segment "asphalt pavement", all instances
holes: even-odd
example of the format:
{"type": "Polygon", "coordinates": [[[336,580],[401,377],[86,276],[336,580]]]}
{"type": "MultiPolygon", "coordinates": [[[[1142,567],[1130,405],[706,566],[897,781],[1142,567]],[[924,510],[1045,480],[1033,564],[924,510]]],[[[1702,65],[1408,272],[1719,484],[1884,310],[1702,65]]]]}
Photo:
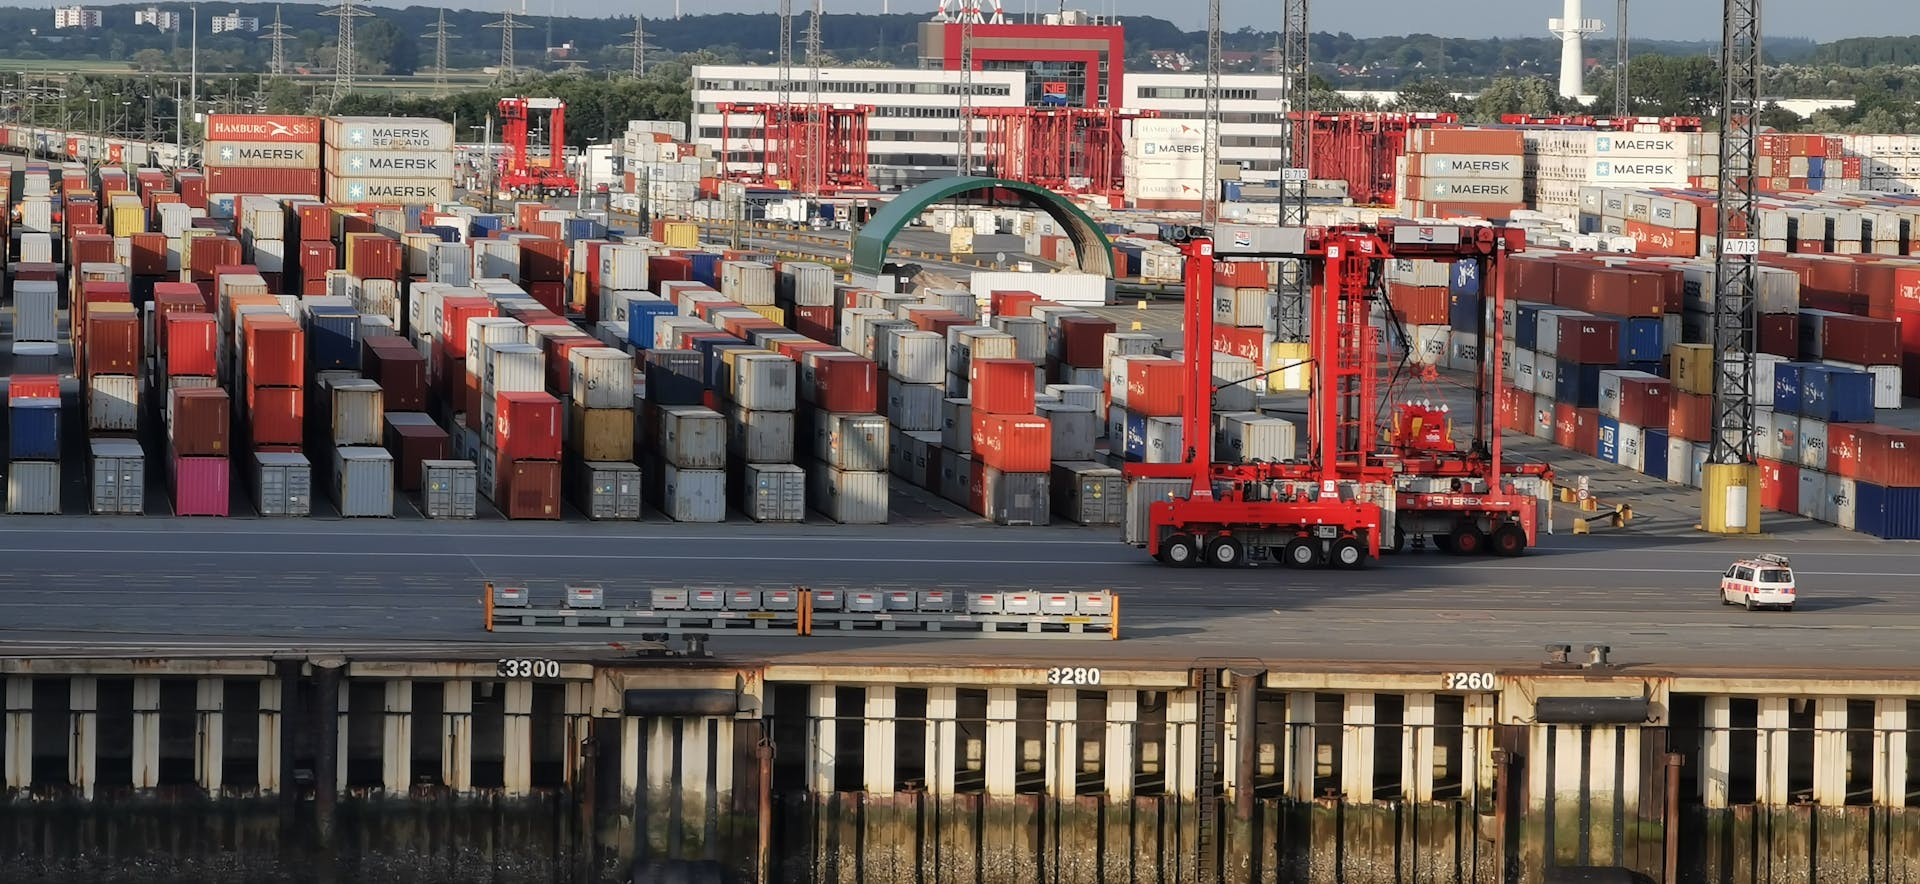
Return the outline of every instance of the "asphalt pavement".
{"type": "MultiPolygon", "coordinates": [[[[881,527],[564,523],[368,522],[14,517],[0,524],[0,553],[10,565],[0,580],[0,654],[32,654],[36,648],[80,646],[118,654],[148,647],[172,653],[314,648],[391,652],[473,652],[526,640],[482,632],[479,598],[482,582],[525,583],[554,599],[565,582],[599,582],[615,607],[641,599],[650,588],[739,586],[946,589],[1112,589],[1124,602],[1119,641],[1004,639],[894,635],[800,638],[717,634],[710,647],[722,657],[827,662],[962,660],[1039,664],[1063,662],[1178,666],[1200,658],[1234,657],[1286,663],[1513,665],[1539,662],[1543,642],[1609,644],[1617,661],[1634,665],[1759,671],[1911,668],[1920,638],[1920,580],[1915,580],[1915,549],[1781,518],[1765,537],[1725,539],[1672,533],[1557,536],[1521,559],[1461,558],[1434,553],[1394,556],[1362,572],[1298,571],[1276,567],[1176,570],[1155,564],[1106,529],[926,525],[881,527]],[[1716,603],[1716,576],[1734,558],[1762,551],[1786,552],[1798,568],[1804,599],[1793,613],[1750,613],[1716,603]]],[[[584,635],[570,645],[605,648],[601,637],[584,635]]]]}

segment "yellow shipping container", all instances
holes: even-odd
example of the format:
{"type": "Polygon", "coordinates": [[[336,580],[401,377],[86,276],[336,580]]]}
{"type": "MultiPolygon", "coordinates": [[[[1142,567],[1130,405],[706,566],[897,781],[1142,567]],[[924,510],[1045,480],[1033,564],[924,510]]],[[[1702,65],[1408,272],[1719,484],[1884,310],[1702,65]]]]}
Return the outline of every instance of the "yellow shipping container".
{"type": "Polygon", "coordinates": [[[1698,395],[1713,395],[1714,367],[1712,348],[1710,344],[1683,343],[1674,345],[1672,349],[1673,365],[1673,380],[1676,387],[1682,391],[1698,395]]]}
{"type": "Polygon", "coordinates": [[[575,401],[570,408],[570,436],[572,449],[584,460],[592,462],[631,462],[634,454],[634,412],[630,409],[589,409],[575,401]]]}
{"type": "Polygon", "coordinates": [[[586,299],[586,273],[582,271],[574,271],[571,275],[571,282],[569,298],[570,309],[577,311],[584,311],[586,299]]]}
{"type": "Polygon", "coordinates": [[[1268,363],[1262,370],[1272,372],[1266,379],[1268,391],[1310,391],[1312,377],[1309,344],[1276,342],[1270,346],[1268,363]]]}
{"type": "Polygon", "coordinates": [[[749,309],[769,319],[782,325],[786,325],[786,313],[784,309],[774,306],[761,306],[745,305],[749,309]]]}
{"type": "Polygon", "coordinates": [[[953,254],[972,254],[974,246],[974,230],[969,227],[954,227],[950,233],[950,242],[949,251],[953,254]]]}
{"type": "Polygon", "coordinates": [[[689,222],[668,222],[663,225],[664,242],[669,248],[682,249],[699,249],[699,231],[696,224],[689,222]]]}
{"type": "Polygon", "coordinates": [[[111,205],[111,233],[117,237],[126,237],[145,232],[146,217],[144,208],[137,197],[115,198],[111,205]]]}
{"type": "Polygon", "coordinates": [[[1761,504],[1759,467],[1753,464],[1708,464],[1702,468],[1702,513],[1701,528],[1708,533],[1723,534],[1758,534],[1761,530],[1761,504]]]}

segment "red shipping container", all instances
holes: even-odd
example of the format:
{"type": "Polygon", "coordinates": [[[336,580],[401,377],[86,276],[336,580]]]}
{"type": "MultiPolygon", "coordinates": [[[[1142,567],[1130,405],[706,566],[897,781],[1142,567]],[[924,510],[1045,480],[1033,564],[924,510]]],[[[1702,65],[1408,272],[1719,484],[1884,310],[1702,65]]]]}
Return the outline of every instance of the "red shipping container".
{"type": "Polygon", "coordinates": [[[60,383],[59,377],[54,375],[22,375],[12,375],[9,384],[9,400],[28,398],[46,398],[57,399],[61,398],[60,383]]]}
{"type": "Polygon", "coordinates": [[[1629,220],[1624,222],[1624,234],[1635,239],[1637,254],[1648,256],[1679,257],[1691,258],[1699,254],[1698,233],[1694,230],[1663,227],[1645,222],[1629,220]]]}
{"type": "Polygon", "coordinates": [[[1668,428],[1670,437],[1695,442],[1708,442],[1712,439],[1713,421],[1712,397],[1694,394],[1670,389],[1668,428]]]}
{"type": "Polygon", "coordinates": [[[130,270],[134,276],[161,276],[167,272],[168,256],[167,252],[168,240],[163,233],[139,233],[130,236],[130,270]]]}
{"type": "Polygon", "coordinates": [[[467,355],[467,326],[471,319],[496,317],[500,314],[494,302],[483,296],[443,298],[441,312],[442,320],[438,340],[444,341],[447,357],[463,360],[467,355]]]}
{"type": "Polygon", "coordinates": [[[1090,315],[1060,317],[1058,325],[1060,340],[1059,358],[1067,365],[1078,368],[1104,368],[1104,339],[1107,334],[1115,332],[1117,327],[1114,321],[1090,315]]]}
{"type": "Polygon", "coordinates": [[[360,279],[382,279],[397,280],[405,277],[404,266],[404,251],[397,241],[384,237],[358,237],[349,244],[351,252],[347,257],[347,262],[360,279]]]}
{"type": "Polygon", "coordinates": [[[1576,410],[1570,403],[1555,403],[1553,420],[1554,442],[1564,448],[1575,449],[1578,426],[1576,410]]]}
{"type": "Polygon", "coordinates": [[[1894,268],[1892,272],[1893,290],[1892,294],[1893,308],[1897,315],[1911,314],[1920,311],[1920,263],[1905,262],[1894,268]]]}
{"type": "Polygon", "coordinates": [[[957,311],[936,309],[910,310],[908,316],[918,330],[934,332],[944,335],[950,327],[973,324],[972,320],[957,311]]]}
{"type": "Polygon", "coordinates": [[[180,456],[228,456],[231,452],[229,437],[231,406],[227,391],[218,388],[173,389],[167,421],[173,453],[180,456]]]}
{"type": "Polygon", "coordinates": [[[1263,287],[1270,284],[1269,263],[1261,261],[1215,261],[1215,285],[1236,288],[1248,288],[1263,287]]]}
{"type": "MultiPolygon", "coordinates": [[[[1448,290],[1444,287],[1406,285],[1397,283],[1388,283],[1388,293],[1393,309],[1402,323],[1413,325],[1432,325],[1447,324],[1449,320],[1448,290]]],[[[1510,270],[1522,262],[1509,263],[1509,280],[1517,276],[1510,270]]],[[[1534,261],[1527,264],[1539,265],[1545,262],[1534,261]]]]}
{"type": "Polygon", "coordinates": [[[971,434],[973,451],[980,462],[1004,472],[1047,472],[1051,470],[1051,425],[1047,419],[1030,415],[1010,415],[975,412],[972,416],[971,434]]]}
{"type": "Polygon", "coordinates": [[[207,208],[207,190],[205,176],[199,172],[183,172],[176,176],[176,186],[183,202],[193,208],[202,209],[207,208]]]}
{"type": "Polygon", "coordinates": [[[1826,441],[1826,472],[1836,477],[1857,479],[1862,478],[1860,471],[1860,461],[1862,442],[1857,433],[1865,425],[1856,425],[1835,423],[1829,425],[1826,441]]]}
{"type": "Polygon", "coordinates": [[[249,442],[256,451],[264,446],[297,446],[303,443],[304,396],[301,387],[270,387],[248,386],[249,442]]]}
{"type": "Polygon", "coordinates": [[[243,262],[241,244],[237,238],[227,235],[214,235],[196,238],[190,243],[187,261],[190,279],[197,281],[214,279],[216,268],[224,266],[239,266],[243,262]]]}
{"type": "Polygon", "coordinates": [[[691,258],[673,255],[654,255],[647,258],[649,288],[656,294],[660,293],[661,283],[671,281],[684,281],[693,279],[691,258]]]}
{"type": "Polygon", "coordinates": [[[206,192],[217,194],[263,194],[317,197],[321,196],[321,172],[317,169],[297,169],[205,167],[206,192]]]}
{"type": "Polygon", "coordinates": [[[55,263],[33,262],[23,262],[15,265],[14,276],[15,280],[58,282],[62,280],[63,270],[62,265],[55,263]]]}
{"type": "Polygon", "coordinates": [[[170,459],[170,480],[174,496],[174,514],[181,516],[211,516],[224,517],[229,515],[230,501],[231,461],[226,457],[189,457],[175,456],[170,459]]]}
{"type": "Polygon", "coordinates": [[[494,502],[509,519],[539,519],[556,520],[561,518],[560,492],[561,476],[561,464],[550,461],[520,461],[499,463],[494,502]]]}
{"type": "Polygon", "coordinates": [[[564,311],[569,306],[565,284],[560,281],[530,281],[526,283],[529,295],[542,305],[554,311],[564,311]]]}
{"type": "Polygon", "coordinates": [[[244,318],[244,337],[246,353],[246,379],[251,386],[266,387],[298,387],[304,383],[304,333],[291,318],[253,314],[244,318]]]}
{"type": "Polygon", "coordinates": [[[1623,378],[1621,384],[1621,395],[1619,407],[1619,419],[1622,423],[1629,424],[1645,429],[1663,429],[1668,426],[1670,406],[1671,383],[1665,378],[1623,378]]]}
{"type": "Polygon", "coordinates": [[[1758,314],[1756,320],[1757,352],[1777,355],[1791,360],[1799,357],[1799,327],[1797,314],[1758,314]]]}
{"type": "Polygon", "coordinates": [[[1030,316],[1032,306],[1042,301],[1038,294],[1025,291],[995,291],[990,294],[989,307],[992,316],[1030,316]]]}
{"type": "Polygon", "coordinates": [[[321,242],[331,245],[331,218],[332,212],[329,206],[323,202],[302,200],[292,203],[292,218],[295,228],[295,238],[303,244],[321,242]]]}
{"type": "Polygon", "coordinates": [[[841,352],[822,352],[809,355],[813,376],[813,404],[823,411],[839,413],[867,414],[878,413],[880,406],[880,380],[876,363],[856,354],[841,352]]]}
{"type": "Polygon", "coordinates": [[[405,339],[393,335],[369,339],[363,345],[362,366],[365,376],[379,383],[382,388],[385,408],[392,412],[425,411],[427,407],[427,366],[425,357],[405,339]]]}
{"type": "Polygon", "coordinates": [[[1500,390],[1501,428],[1515,432],[1530,435],[1534,428],[1534,420],[1535,394],[1504,385],[1500,390]]]}
{"type": "Polygon", "coordinates": [[[495,444],[499,461],[560,460],[562,448],[561,429],[565,414],[558,399],[547,393],[523,392],[503,392],[496,394],[495,444]]]}
{"type": "Polygon", "coordinates": [[[1557,323],[1558,338],[1555,356],[1559,361],[1582,364],[1616,364],[1619,360],[1619,321],[1610,318],[1586,316],[1564,317],[1557,323]]]}
{"type": "Polygon", "coordinates": [[[1181,414],[1187,377],[1184,363],[1168,359],[1132,359],[1127,364],[1125,408],[1131,413],[1149,416],[1177,416],[1181,414]]]}
{"type": "Polygon", "coordinates": [[[219,341],[219,332],[216,318],[210,314],[189,312],[166,313],[162,320],[164,324],[158,345],[166,377],[190,376],[214,378],[217,374],[217,356],[219,341]]]}
{"type": "Polygon", "coordinates": [[[596,338],[582,334],[577,336],[556,336],[546,337],[543,342],[547,389],[557,395],[565,396],[571,392],[571,351],[582,348],[595,348],[605,346],[596,338]]]}
{"type": "Polygon", "coordinates": [[[175,313],[203,313],[207,308],[197,286],[191,283],[171,282],[157,282],[154,287],[153,299],[155,312],[164,315],[175,313]]]}
{"type": "Polygon", "coordinates": [[[72,237],[69,247],[69,263],[77,270],[90,263],[116,263],[113,238],[109,236],[88,234],[72,237]]]}
{"type": "Polygon", "coordinates": [[[979,414],[1033,415],[1035,403],[1035,367],[1030,361],[1015,359],[989,359],[975,358],[969,364],[969,389],[973,413],[979,414]]]}
{"type": "Polygon", "coordinates": [[[1792,514],[1798,512],[1799,469],[1797,465],[1761,458],[1757,460],[1761,491],[1761,506],[1767,510],[1792,514]]]}
{"type": "MultiPolygon", "coordinates": [[[[1850,426],[1858,447],[1859,479],[1886,487],[1920,487],[1920,432],[1877,424],[1850,426]]],[[[1833,431],[1848,425],[1835,424],[1830,427],[1829,458],[1834,455],[1832,437],[1838,435],[1833,431]]]]}
{"type": "Polygon", "coordinates": [[[1212,345],[1213,352],[1233,355],[1253,361],[1256,366],[1263,366],[1266,361],[1264,357],[1266,332],[1260,328],[1242,328],[1215,324],[1212,345]]]}
{"type": "Polygon", "coordinates": [[[438,425],[416,424],[396,424],[389,422],[385,429],[385,446],[393,456],[397,489],[404,491],[416,491],[422,486],[422,461],[446,459],[450,448],[449,434],[438,425]]]}
{"type": "Polygon", "coordinates": [[[561,282],[568,279],[569,254],[565,243],[559,239],[529,236],[519,239],[520,267],[522,280],[530,283],[539,282],[561,282]]]}
{"type": "Polygon", "coordinates": [[[1898,364],[1900,360],[1900,327],[1895,321],[1856,316],[1827,317],[1822,323],[1822,358],[1868,365],[1885,365],[1898,364]]]}
{"type": "Polygon", "coordinates": [[[1597,456],[1598,450],[1600,417],[1597,408],[1575,408],[1574,412],[1575,424],[1573,449],[1579,452],[1591,456],[1597,456]]]}
{"type": "Polygon", "coordinates": [[[84,349],[87,375],[137,375],[141,355],[141,321],[137,315],[130,313],[96,313],[87,317],[84,349]]]}
{"type": "Polygon", "coordinates": [[[331,241],[308,241],[300,243],[294,262],[303,281],[308,280],[324,280],[327,270],[337,269],[337,250],[331,241]]]}
{"type": "Polygon", "coordinates": [[[791,310],[793,329],[797,332],[815,340],[825,343],[837,342],[837,309],[832,306],[796,306],[791,310]]]}

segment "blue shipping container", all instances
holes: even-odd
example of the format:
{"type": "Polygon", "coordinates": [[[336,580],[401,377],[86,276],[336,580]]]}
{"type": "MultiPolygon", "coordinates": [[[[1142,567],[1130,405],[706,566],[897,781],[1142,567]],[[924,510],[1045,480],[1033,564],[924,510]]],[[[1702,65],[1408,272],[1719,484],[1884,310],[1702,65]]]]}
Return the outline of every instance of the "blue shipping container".
{"type": "Polygon", "coordinates": [[[1825,157],[1810,157],[1808,160],[1808,178],[1820,178],[1824,177],[1825,169],[1825,157]]]}
{"type": "Polygon", "coordinates": [[[1540,309],[1546,309],[1548,305],[1530,302],[1522,302],[1515,305],[1516,326],[1514,338],[1516,346],[1523,349],[1537,350],[1537,317],[1540,309]]]}
{"type": "Polygon", "coordinates": [[[1817,364],[1789,362],[1777,364],[1775,368],[1774,411],[1795,414],[1801,414],[1802,390],[1802,374],[1805,369],[1818,366],[1817,364]]]}
{"type": "Polygon", "coordinates": [[[1124,456],[1126,460],[1134,462],[1143,462],[1146,456],[1146,432],[1147,420],[1146,416],[1127,412],[1125,416],[1125,435],[1124,456]]]}
{"type": "Polygon", "coordinates": [[[718,268],[721,259],[718,254],[702,252],[692,252],[687,254],[691,264],[692,275],[695,280],[719,290],[718,268]]]}
{"type": "Polygon", "coordinates": [[[1622,369],[1627,370],[1638,371],[1657,376],[1663,376],[1664,363],[1657,361],[1650,361],[1646,362],[1628,362],[1621,365],[1622,369]]]}
{"type": "Polygon", "coordinates": [[[1449,323],[1454,330],[1476,332],[1481,328],[1480,323],[1484,308],[1484,299],[1477,294],[1454,292],[1449,294],[1449,323]]]}
{"type": "Polygon", "coordinates": [[[478,214],[470,216],[469,223],[471,236],[482,237],[501,230],[505,227],[503,216],[497,215],[478,214]]]}
{"type": "Polygon", "coordinates": [[[1872,377],[1869,373],[1817,365],[1801,370],[1801,415],[1830,423],[1871,423],[1874,419],[1872,377]]]}
{"type": "Polygon", "coordinates": [[[1647,429],[1644,433],[1643,450],[1645,463],[1643,470],[1646,475],[1664,480],[1667,475],[1669,435],[1665,429],[1647,429]]]}
{"type": "Polygon", "coordinates": [[[437,237],[442,242],[451,243],[460,242],[460,230],[452,226],[423,226],[420,232],[437,237]]]}
{"type": "Polygon", "coordinates": [[[644,350],[652,348],[654,333],[658,319],[677,315],[677,306],[670,301],[628,301],[628,320],[629,341],[635,348],[644,350]]]}
{"type": "Polygon", "coordinates": [[[1598,404],[1601,371],[1614,369],[1614,365],[1585,365],[1561,362],[1557,367],[1554,398],[1556,402],[1570,404],[1577,408],[1596,408],[1598,404]]]}
{"type": "Polygon", "coordinates": [[[1618,419],[1601,416],[1598,423],[1597,458],[1610,463],[1619,463],[1619,424],[1618,419]]]}
{"type": "Polygon", "coordinates": [[[1858,480],[1855,484],[1856,530],[1883,539],[1920,540],[1920,488],[1900,487],[1890,488],[1858,480]]]}
{"type": "Polygon", "coordinates": [[[307,316],[307,338],[309,350],[309,367],[312,372],[340,369],[358,370],[360,353],[359,338],[360,324],[358,315],[353,309],[344,307],[318,307],[309,309],[307,316]]]}
{"type": "Polygon", "coordinates": [[[607,231],[605,225],[596,219],[574,217],[566,219],[564,232],[566,241],[570,243],[579,240],[590,240],[604,238],[607,231]]]}
{"type": "Polygon", "coordinates": [[[1664,320],[1660,318],[1645,318],[1638,317],[1625,319],[1620,340],[1622,362],[1658,362],[1664,355],[1664,320]]]}
{"type": "Polygon", "coordinates": [[[22,398],[13,400],[10,405],[10,459],[34,461],[59,460],[61,451],[60,435],[61,415],[59,398],[22,398]]]}
{"type": "Polygon", "coordinates": [[[1449,292],[1455,294],[1470,294],[1478,296],[1482,293],[1480,263],[1476,260],[1459,260],[1451,265],[1449,273],[1449,292]]]}

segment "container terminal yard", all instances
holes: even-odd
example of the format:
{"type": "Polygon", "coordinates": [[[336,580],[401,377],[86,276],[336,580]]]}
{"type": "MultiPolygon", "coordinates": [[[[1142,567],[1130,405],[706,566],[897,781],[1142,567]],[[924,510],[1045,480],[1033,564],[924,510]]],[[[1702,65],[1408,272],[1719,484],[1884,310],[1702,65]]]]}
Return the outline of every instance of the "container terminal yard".
{"type": "MultiPolygon", "coordinates": [[[[752,163],[683,122],[631,121],[605,203],[560,160],[565,103],[533,95],[499,102],[500,155],[430,118],[209,114],[194,150],[0,123],[8,254],[0,338],[7,515],[0,522],[0,881],[1000,882],[1896,882],[1919,878],[1919,592],[1909,540],[1919,539],[1920,142],[1904,136],[1764,133],[1749,118],[1551,118],[1472,127],[1446,116],[1321,114],[1292,106],[1271,168],[1222,166],[1222,140],[1154,116],[1093,109],[1067,128],[1108,146],[1098,174],[1062,174],[1042,133],[1062,110],[982,107],[981,157],[925,180],[869,139],[864,106],[786,103],[751,93],[752,68],[697,72],[696,112],[758,119],[752,163]]],[[[928,34],[1006,59],[1064,31],[959,20],[928,34]]],[[[1757,7],[1730,2],[1727,97],[1751,109],[1757,60],[1757,7]]],[[[1571,3],[1563,29],[1576,70],[1585,22],[1571,3]]]]}

